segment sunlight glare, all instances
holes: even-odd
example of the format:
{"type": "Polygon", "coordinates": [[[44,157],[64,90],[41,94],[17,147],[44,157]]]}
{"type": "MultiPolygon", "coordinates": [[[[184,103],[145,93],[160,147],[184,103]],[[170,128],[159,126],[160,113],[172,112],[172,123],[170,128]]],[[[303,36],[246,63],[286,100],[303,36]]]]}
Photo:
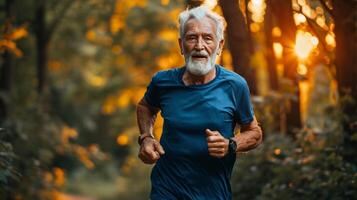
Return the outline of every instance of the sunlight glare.
{"type": "Polygon", "coordinates": [[[297,56],[301,59],[305,59],[309,56],[310,52],[314,49],[314,42],[316,42],[315,39],[311,39],[314,37],[308,32],[304,32],[299,30],[297,33],[296,37],[295,52],[297,56]]]}

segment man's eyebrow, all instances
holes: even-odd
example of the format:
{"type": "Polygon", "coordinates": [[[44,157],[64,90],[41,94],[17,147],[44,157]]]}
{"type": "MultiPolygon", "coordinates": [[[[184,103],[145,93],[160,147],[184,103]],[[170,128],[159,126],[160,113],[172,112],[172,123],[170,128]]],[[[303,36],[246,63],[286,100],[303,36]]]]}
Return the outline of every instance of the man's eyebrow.
{"type": "Polygon", "coordinates": [[[204,36],[213,36],[214,34],[215,33],[205,32],[199,32],[201,33],[193,32],[187,32],[185,35],[187,36],[200,35],[200,34],[204,36]]]}

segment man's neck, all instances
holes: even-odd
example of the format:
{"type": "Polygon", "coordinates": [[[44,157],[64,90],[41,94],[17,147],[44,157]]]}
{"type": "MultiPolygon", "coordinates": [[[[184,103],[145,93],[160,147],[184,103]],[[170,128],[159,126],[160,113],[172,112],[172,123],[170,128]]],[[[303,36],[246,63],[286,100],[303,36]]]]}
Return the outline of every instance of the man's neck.
{"type": "Polygon", "coordinates": [[[213,80],[216,76],[216,67],[213,67],[211,71],[209,71],[206,75],[198,76],[191,73],[187,70],[185,70],[185,71],[182,78],[183,81],[186,86],[193,85],[200,85],[205,84],[213,80]]]}

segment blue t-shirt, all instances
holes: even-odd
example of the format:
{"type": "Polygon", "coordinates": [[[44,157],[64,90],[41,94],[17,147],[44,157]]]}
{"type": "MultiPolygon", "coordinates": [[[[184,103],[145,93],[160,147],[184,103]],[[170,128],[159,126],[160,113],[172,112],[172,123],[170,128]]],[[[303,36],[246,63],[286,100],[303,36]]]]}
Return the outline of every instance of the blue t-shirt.
{"type": "Polygon", "coordinates": [[[150,200],[228,200],[232,198],[231,195],[230,178],[235,160],[235,155],[228,154],[224,157],[219,159],[209,155],[205,130],[219,131],[224,137],[229,138],[234,136],[235,123],[244,124],[250,123],[253,119],[253,109],[250,100],[250,94],[246,81],[241,76],[216,64],[216,77],[206,84],[185,86],[182,80],[185,67],[172,69],[156,73],[148,87],[144,97],[150,105],[161,109],[161,114],[164,120],[162,136],[160,142],[166,152],[157,162],[152,171],[151,176],[152,188],[150,196],[150,200]]]}

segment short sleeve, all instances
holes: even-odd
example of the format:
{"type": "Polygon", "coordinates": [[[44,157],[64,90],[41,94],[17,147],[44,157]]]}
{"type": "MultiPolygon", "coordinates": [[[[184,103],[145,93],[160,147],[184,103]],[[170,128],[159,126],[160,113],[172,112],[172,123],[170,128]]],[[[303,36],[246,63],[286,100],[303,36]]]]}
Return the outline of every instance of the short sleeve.
{"type": "Polygon", "coordinates": [[[158,74],[155,74],[152,79],[148,86],[147,85],[147,89],[145,93],[144,98],[148,104],[154,107],[159,108],[160,108],[160,103],[159,90],[157,84],[158,74]]]}
{"type": "Polygon", "coordinates": [[[249,88],[246,82],[244,80],[244,84],[241,84],[241,85],[238,92],[239,95],[237,96],[236,115],[236,122],[239,124],[244,125],[242,124],[247,124],[253,121],[254,115],[253,107],[251,101],[250,97],[250,93],[249,88]]]}

